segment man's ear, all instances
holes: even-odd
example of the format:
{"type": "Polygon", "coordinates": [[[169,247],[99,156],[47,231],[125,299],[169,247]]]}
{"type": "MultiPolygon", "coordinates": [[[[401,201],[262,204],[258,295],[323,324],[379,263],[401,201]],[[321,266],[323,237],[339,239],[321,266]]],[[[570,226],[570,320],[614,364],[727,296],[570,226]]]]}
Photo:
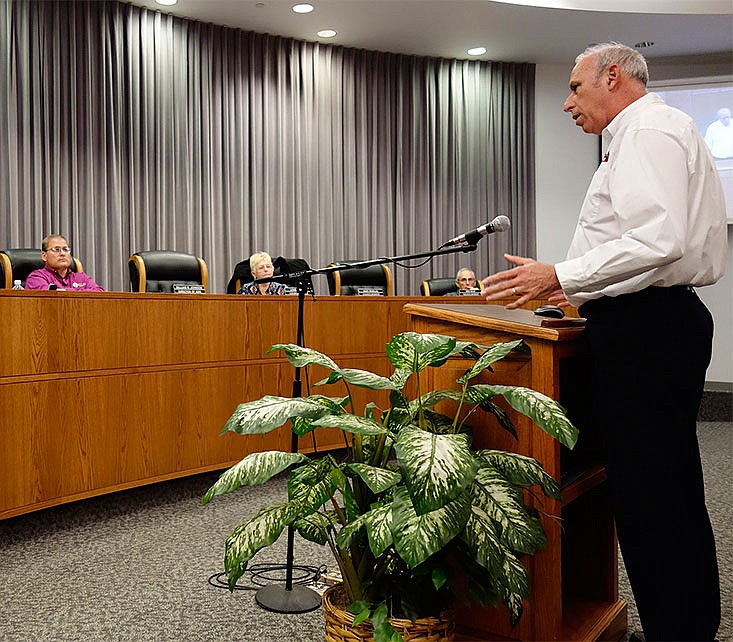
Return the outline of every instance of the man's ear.
{"type": "Polygon", "coordinates": [[[614,88],[619,79],[619,69],[617,64],[612,64],[607,68],[606,73],[606,82],[610,89],[614,88]]]}

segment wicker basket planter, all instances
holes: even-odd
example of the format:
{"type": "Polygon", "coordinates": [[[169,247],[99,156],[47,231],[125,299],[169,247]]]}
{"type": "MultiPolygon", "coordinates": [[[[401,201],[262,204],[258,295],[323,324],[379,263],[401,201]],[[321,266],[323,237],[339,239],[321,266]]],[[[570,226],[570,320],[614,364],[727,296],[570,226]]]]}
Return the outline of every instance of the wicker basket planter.
{"type": "MultiPolygon", "coordinates": [[[[354,616],[346,610],[347,600],[343,587],[339,584],[328,589],[323,596],[322,604],[325,617],[325,642],[373,642],[373,628],[370,622],[364,622],[355,628],[352,624],[354,616]]],[[[401,634],[404,642],[453,642],[455,624],[452,611],[445,611],[439,618],[435,617],[420,618],[414,622],[408,619],[390,618],[390,623],[395,630],[401,634]]]]}

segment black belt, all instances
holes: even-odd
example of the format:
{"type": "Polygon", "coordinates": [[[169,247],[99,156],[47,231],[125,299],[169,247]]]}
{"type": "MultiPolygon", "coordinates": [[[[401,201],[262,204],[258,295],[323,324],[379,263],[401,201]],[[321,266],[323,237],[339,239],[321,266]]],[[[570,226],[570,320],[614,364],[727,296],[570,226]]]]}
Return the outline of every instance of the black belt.
{"type": "Polygon", "coordinates": [[[578,310],[581,317],[588,317],[603,311],[603,310],[623,305],[638,303],[661,303],[678,297],[696,293],[692,285],[674,285],[672,286],[651,286],[639,291],[630,293],[623,294],[613,297],[606,296],[583,303],[578,310]]]}

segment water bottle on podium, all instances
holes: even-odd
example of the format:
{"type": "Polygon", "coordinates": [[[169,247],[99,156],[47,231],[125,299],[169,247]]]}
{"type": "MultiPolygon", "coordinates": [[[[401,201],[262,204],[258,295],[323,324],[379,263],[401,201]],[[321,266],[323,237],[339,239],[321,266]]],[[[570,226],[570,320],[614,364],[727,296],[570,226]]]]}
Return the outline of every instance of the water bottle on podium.
{"type": "Polygon", "coordinates": [[[12,290],[24,290],[21,280],[17,279],[13,282],[12,290]]]}

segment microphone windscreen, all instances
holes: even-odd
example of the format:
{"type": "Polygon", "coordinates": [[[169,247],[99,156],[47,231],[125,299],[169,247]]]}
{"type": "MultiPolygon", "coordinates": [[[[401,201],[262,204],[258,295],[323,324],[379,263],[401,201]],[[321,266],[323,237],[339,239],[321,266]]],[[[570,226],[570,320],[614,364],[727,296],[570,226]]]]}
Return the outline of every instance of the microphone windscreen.
{"type": "Polygon", "coordinates": [[[492,222],[492,226],[495,231],[502,232],[507,231],[511,226],[510,219],[503,215],[501,215],[494,218],[492,222]]]}

